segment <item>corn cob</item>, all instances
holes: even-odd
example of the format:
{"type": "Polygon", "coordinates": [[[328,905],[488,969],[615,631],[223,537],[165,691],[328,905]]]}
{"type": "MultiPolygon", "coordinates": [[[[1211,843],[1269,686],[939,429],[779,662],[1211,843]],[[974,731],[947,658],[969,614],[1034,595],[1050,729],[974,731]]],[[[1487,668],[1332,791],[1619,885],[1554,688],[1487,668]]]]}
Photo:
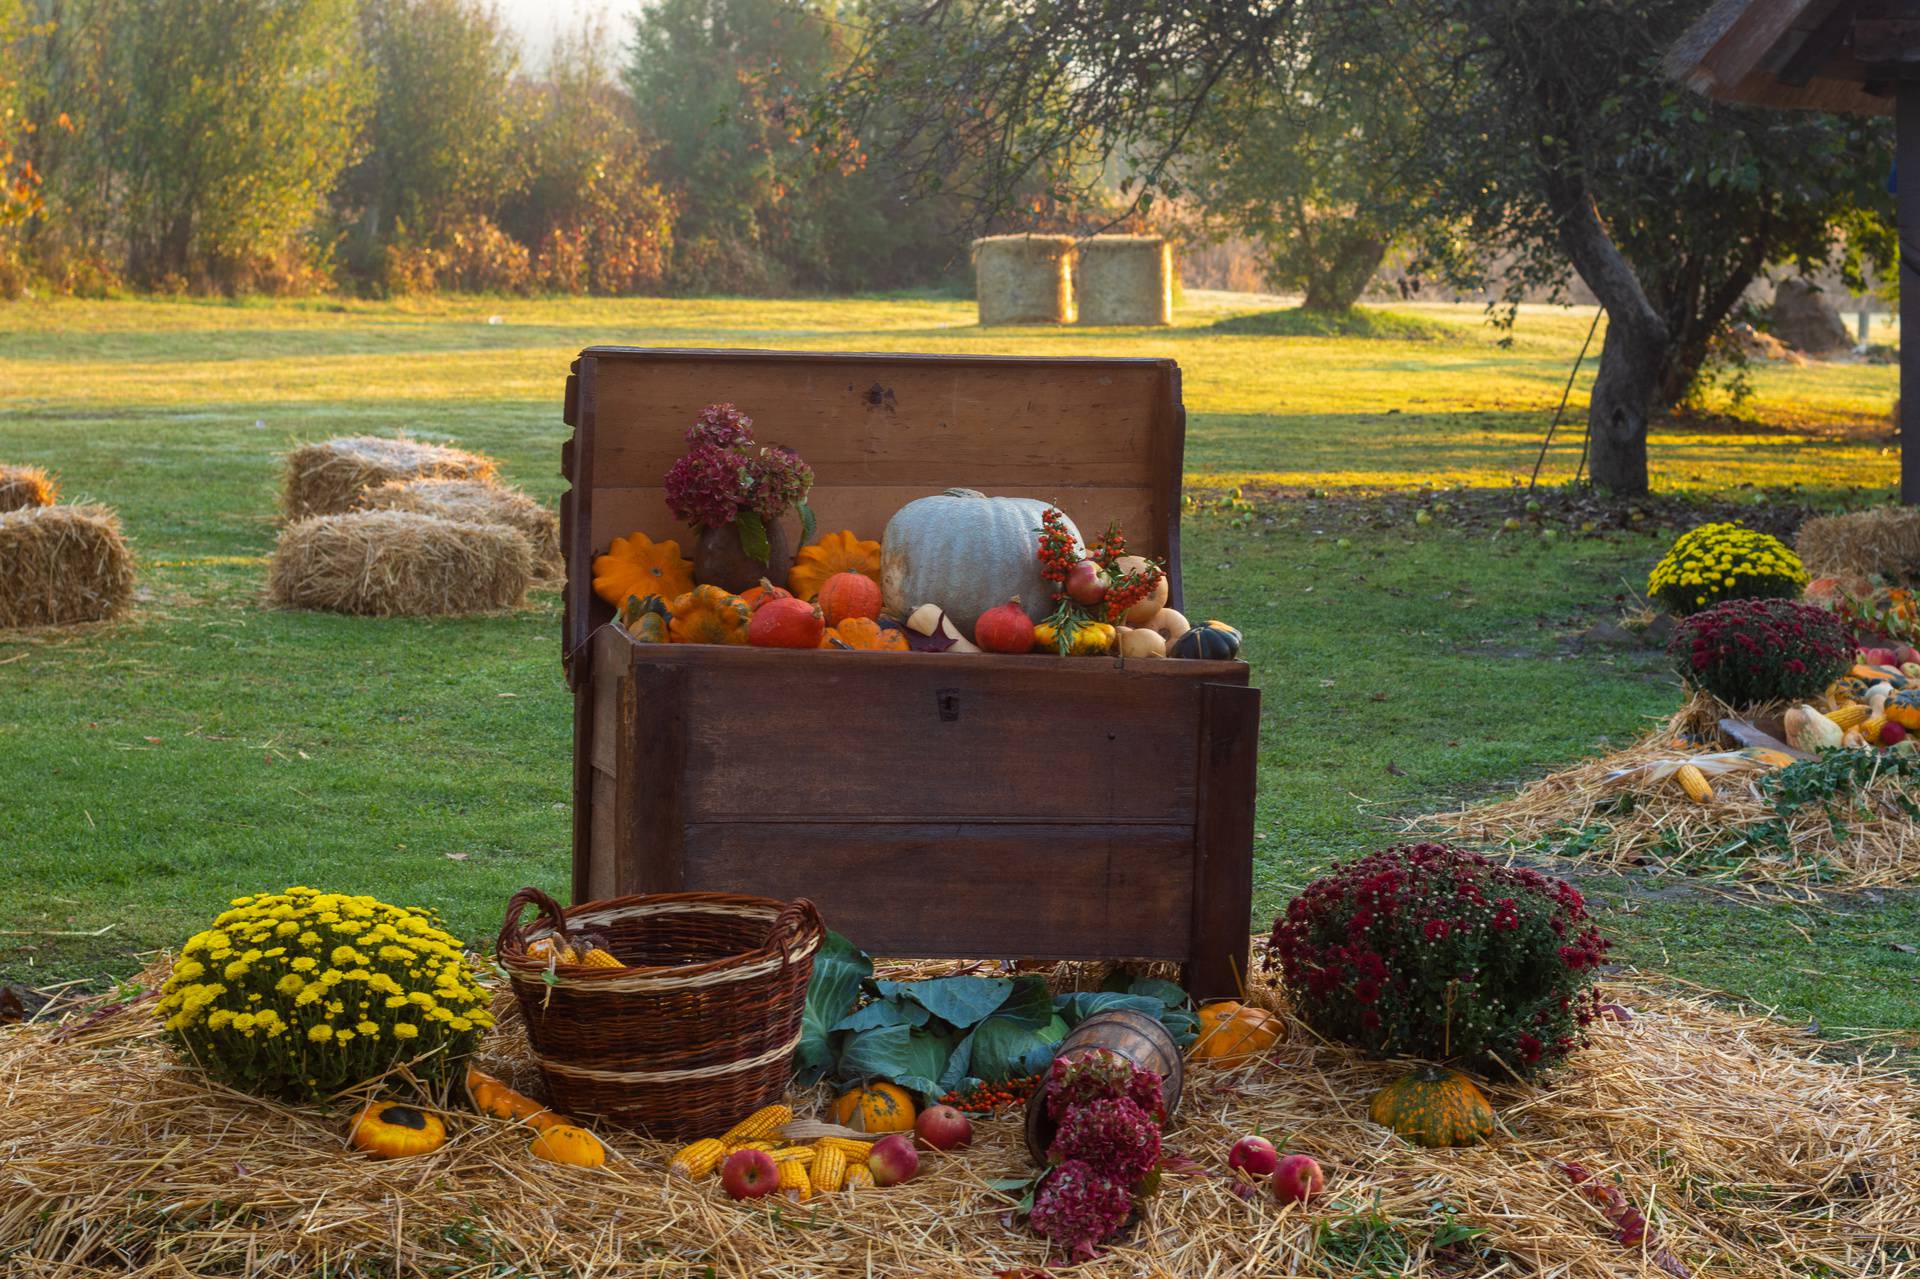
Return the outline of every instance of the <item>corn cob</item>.
{"type": "Polygon", "coordinates": [[[856,1163],[864,1164],[870,1154],[874,1142],[835,1136],[821,1137],[812,1144],[819,1149],[832,1148],[840,1151],[847,1157],[850,1164],[856,1163]]]}
{"type": "Polygon", "coordinates": [[[811,1198],[812,1188],[806,1164],[797,1160],[788,1160],[778,1164],[780,1194],[795,1202],[804,1202],[811,1198]]]}
{"type": "Polygon", "coordinates": [[[817,1152],[810,1146],[784,1146],[774,1148],[768,1152],[770,1157],[776,1164],[797,1163],[806,1166],[812,1162],[817,1152]]]}
{"type": "Polygon", "coordinates": [[[830,1193],[840,1190],[847,1168],[847,1156],[843,1151],[816,1143],[814,1158],[809,1173],[813,1187],[823,1193],[830,1193]]]}
{"type": "Polygon", "coordinates": [[[759,1139],[725,1144],[726,1153],[730,1154],[743,1149],[752,1149],[769,1152],[776,1148],[777,1142],[759,1139]]]}
{"type": "Polygon", "coordinates": [[[729,1129],[721,1138],[724,1143],[732,1144],[770,1136],[793,1119],[791,1107],[781,1104],[773,1104],[761,1108],[729,1129]]]}
{"type": "Polygon", "coordinates": [[[875,1187],[875,1182],[870,1169],[865,1163],[853,1163],[846,1168],[842,1183],[842,1190],[849,1192],[861,1189],[871,1189],[875,1187]]]}
{"type": "Polygon", "coordinates": [[[1704,775],[1697,766],[1689,763],[1681,766],[1674,775],[1680,787],[1693,802],[1703,804],[1712,802],[1713,792],[1704,775]]]}
{"type": "Polygon", "coordinates": [[[1881,731],[1885,724],[1889,722],[1885,715],[1874,715],[1860,724],[1859,730],[1864,738],[1871,744],[1878,745],[1880,741],[1881,731]]]}
{"type": "Polygon", "coordinates": [[[715,1169],[729,1152],[721,1141],[709,1138],[697,1141],[683,1148],[674,1155],[669,1167],[670,1175],[695,1180],[705,1177],[715,1169]]]}
{"type": "Polygon", "coordinates": [[[1844,730],[1858,727],[1871,717],[1870,708],[1860,703],[1850,703],[1828,713],[1828,718],[1844,730]]]}
{"type": "Polygon", "coordinates": [[[593,949],[579,956],[575,962],[579,966],[594,968],[619,969],[626,967],[610,952],[603,949],[593,949]]]}
{"type": "Polygon", "coordinates": [[[563,940],[557,940],[552,936],[544,936],[535,939],[527,944],[525,952],[528,958],[538,961],[554,960],[559,963],[570,964],[576,962],[576,954],[572,947],[563,940]]]}

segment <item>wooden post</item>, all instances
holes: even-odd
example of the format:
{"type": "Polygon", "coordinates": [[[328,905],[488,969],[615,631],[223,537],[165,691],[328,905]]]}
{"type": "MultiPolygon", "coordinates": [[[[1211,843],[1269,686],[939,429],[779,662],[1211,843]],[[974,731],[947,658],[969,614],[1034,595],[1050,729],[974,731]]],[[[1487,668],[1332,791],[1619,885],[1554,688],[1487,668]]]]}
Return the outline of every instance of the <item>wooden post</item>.
{"type": "Polygon", "coordinates": [[[1241,999],[1249,987],[1249,936],[1252,908],[1252,866],[1259,727],[1260,692],[1251,687],[1208,684],[1203,691],[1193,887],[1191,957],[1184,966],[1183,983],[1196,999],[1241,999]]]}
{"type": "Polygon", "coordinates": [[[1920,258],[1913,246],[1920,237],[1920,79],[1902,78],[1898,83],[1896,103],[1897,208],[1899,257],[1900,371],[1900,494],[1903,504],[1920,505],[1920,258]]]}

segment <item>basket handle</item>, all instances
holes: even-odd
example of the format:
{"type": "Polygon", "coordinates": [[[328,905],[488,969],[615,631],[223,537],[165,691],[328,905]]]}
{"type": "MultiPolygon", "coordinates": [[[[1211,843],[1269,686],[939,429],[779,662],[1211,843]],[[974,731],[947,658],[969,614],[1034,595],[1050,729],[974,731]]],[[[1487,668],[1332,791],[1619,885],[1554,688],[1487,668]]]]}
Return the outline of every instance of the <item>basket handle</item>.
{"type": "Polygon", "coordinates": [[[496,954],[506,952],[510,942],[517,950],[525,950],[527,930],[520,925],[521,914],[526,906],[531,905],[537,908],[536,926],[543,920],[549,922],[553,931],[564,936],[565,930],[564,910],[555,899],[537,887],[527,886],[517,891],[509,900],[503,924],[497,938],[496,954]]]}
{"type": "Polygon", "coordinates": [[[789,961],[789,952],[809,931],[824,930],[824,922],[817,908],[808,898],[797,898],[786,905],[771,924],[763,945],[770,947],[777,946],[780,952],[783,970],[789,961]]]}

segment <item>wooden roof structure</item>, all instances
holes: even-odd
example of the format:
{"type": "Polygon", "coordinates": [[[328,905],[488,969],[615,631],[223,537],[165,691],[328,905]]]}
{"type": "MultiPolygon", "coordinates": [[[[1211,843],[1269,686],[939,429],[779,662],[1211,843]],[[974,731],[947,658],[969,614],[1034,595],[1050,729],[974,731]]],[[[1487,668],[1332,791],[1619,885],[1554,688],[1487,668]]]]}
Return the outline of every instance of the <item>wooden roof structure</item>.
{"type": "Polygon", "coordinates": [[[1671,49],[1665,62],[1668,73],[1693,89],[1718,100],[1782,108],[1802,108],[1849,114],[1893,114],[1895,88],[1902,66],[1920,68],[1909,61],[1909,52],[1920,39],[1920,5],[1894,0],[1716,0],[1671,49]]]}

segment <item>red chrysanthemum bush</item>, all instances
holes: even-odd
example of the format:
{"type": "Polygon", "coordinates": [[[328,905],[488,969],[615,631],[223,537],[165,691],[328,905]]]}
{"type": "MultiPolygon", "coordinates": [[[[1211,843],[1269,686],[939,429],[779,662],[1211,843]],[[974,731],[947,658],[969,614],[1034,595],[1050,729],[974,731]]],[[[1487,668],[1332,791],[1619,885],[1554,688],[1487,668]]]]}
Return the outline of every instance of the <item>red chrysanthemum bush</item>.
{"type": "Polygon", "coordinates": [[[1819,607],[1783,599],[1733,600],[1720,603],[1679,621],[1669,645],[1669,656],[1678,674],[1692,688],[1706,691],[1731,707],[1747,707],[1781,699],[1808,700],[1821,694],[1833,681],[1846,674],[1852,663],[1855,645],[1847,627],[1835,614],[1819,607]]]}
{"type": "Polygon", "coordinates": [[[1591,921],[1580,893],[1568,883],[1444,845],[1424,843],[1394,847],[1345,864],[1306,888],[1275,923],[1266,962],[1280,965],[1297,1013],[1321,1035],[1369,1051],[1527,1074],[1560,1060],[1579,1043],[1596,1007],[1592,983],[1610,945],[1591,921]]]}

